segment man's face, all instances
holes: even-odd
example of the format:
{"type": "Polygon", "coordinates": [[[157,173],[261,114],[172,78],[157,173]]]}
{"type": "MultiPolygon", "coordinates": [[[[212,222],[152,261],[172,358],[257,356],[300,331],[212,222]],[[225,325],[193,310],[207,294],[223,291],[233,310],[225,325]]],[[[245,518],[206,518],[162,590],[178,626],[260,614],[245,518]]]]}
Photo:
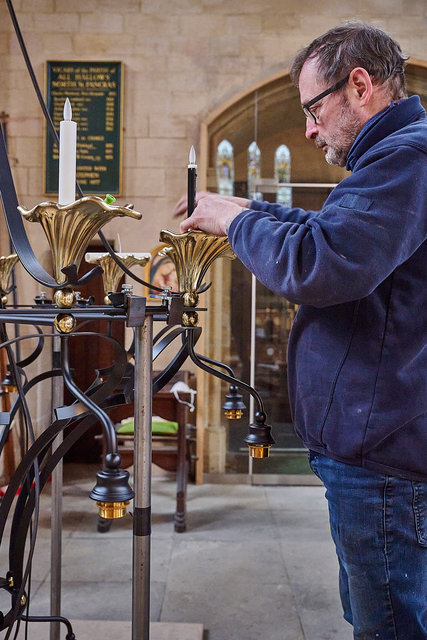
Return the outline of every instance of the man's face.
{"type": "MultiPolygon", "coordinates": [[[[316,123],[311,119],[307,117],[306,126],[306,137],[313,140],[318,148],[324,151],[326,161],[330,164],[336,164],[340,166],[345,166],[346,158],[350,149],[363,125],[358,114],[351,105],[346,95],[345,85],[344,88],[330,94],[321,99],[310,107],[310,111],[316,116],[316,123]]],[[[306,103],[325,90],[327,86],[318,82],[317,77],[317,67],[315,59],[308,59],[302,68],[299,80],[299,87],[302,105],[306,103]]]]}

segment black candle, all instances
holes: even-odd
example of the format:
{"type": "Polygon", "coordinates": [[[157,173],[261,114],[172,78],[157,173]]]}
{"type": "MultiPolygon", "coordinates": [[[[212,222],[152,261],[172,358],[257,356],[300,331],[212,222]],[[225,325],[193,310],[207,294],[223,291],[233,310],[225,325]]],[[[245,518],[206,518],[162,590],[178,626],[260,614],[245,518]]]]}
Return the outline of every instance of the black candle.
{"type": "Polygon", "coordinates": [[[187,206],[188,212],[187,216],[190,217],[193,212],[196,205],[196,179],[197,175],[196,170],[197,170],[196,157],[194,146],[192,145],[189,153],[188,176],[188,189],[187,193],[188,207],[187,206]]]}

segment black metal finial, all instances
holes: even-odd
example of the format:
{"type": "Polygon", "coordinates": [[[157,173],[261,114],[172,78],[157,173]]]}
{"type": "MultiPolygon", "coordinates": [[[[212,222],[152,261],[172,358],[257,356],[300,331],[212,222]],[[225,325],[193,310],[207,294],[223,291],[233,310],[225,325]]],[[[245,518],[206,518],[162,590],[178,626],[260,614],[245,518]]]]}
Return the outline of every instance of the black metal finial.
{"type": "Polygon", "coordinates": [[[226,395],[225,400],[223,407],[224,412],[227,419],[237,419],[241,418],[246,408],[242,398],[242,395],[238,393],[238,387],[234,385],[230,385],[229,390],[229,394],[226,395]]]}

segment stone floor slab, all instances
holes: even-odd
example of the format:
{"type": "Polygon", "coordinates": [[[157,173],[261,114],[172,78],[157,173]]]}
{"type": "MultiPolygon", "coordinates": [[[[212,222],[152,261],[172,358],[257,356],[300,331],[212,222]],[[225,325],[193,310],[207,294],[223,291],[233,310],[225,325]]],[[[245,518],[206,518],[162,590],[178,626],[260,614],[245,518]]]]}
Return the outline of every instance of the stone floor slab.
{"type": "Polygon", "coordinates": [[[233,640],[257,640],[262,637],[271,640],[304,640],[299,614],[294,605],[292,589],[281,558],[280,542],[244,539],[240,541],[237,534],[234,541],[198,540],[182,540],[174,548],[166,589],[162,620],[179,620],[184,617],[193,622],[201,620],[209,632],[209,638],[233,640]]]}
{"type": "MultiPolygon", "coordinates": [[[[78,620],[73,622],[73,631],[78,640],[131,640],[131,622],[127,621],[122,622],[101,620],[78,620]]],[[[203,626],[199,624],[177,623],[163,623],[155,622],[150,624],[150,640],[203,640],[203,626]]],[[[49,636],[49,626],[45,623],[32,623],[30,629],[30,634],[29,636],[31,640],[46,640],[49,636]]],[[[22,626],[16,640],[23,640],[25,637],[25,631],[22,626]]]]}

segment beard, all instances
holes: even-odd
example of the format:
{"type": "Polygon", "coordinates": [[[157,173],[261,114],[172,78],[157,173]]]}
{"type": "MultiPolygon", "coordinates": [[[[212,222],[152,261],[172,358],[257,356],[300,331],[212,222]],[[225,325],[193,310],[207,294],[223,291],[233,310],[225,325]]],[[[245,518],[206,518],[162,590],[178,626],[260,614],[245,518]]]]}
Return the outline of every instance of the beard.
{"type": "Polygon", "coordinates": [[[359,119],[351,108],[346,96],[343,96],[338,114],[334,126],[334,132],[324,138],[316,137],[315,143],[318,148],[327,147],[325,158],[328,164],[344,167],[348,153],[363,126],[359,119]]]}

